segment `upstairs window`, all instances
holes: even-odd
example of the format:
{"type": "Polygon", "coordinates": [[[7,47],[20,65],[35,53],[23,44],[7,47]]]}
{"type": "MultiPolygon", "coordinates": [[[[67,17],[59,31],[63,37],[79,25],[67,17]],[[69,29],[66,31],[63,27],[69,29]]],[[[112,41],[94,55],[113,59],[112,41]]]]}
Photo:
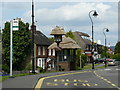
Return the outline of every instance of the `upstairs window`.
{"type": "Polygon", "coordinates": [[[49,49],[49,56],[51,56],[51,49],[49,49]]]}
{"type": "Polygon", "coordinates": [[[55,56],[55,49],[53,49],[52,55],[55,56]]]}
{"type": "Polygon", "coordinates": [[[38,55],[41,55],[41,48],[42,47],[38,46],[38,55]]]}
{"type": "Polygon", "coordinates": [[[43,47],[43,55],[45,55],[45,47],[43,47]]]}

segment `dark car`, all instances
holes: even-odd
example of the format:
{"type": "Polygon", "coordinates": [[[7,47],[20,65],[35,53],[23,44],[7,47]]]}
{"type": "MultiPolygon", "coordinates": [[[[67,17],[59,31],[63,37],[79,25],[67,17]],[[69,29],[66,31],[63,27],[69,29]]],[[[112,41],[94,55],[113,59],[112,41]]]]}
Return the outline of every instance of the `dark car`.
{"type": "Polygon", "coordinates": [[[106,58],[99,58],[95,60],[94,59],[95,63],[104,63],[105,59],[106,58]]]}

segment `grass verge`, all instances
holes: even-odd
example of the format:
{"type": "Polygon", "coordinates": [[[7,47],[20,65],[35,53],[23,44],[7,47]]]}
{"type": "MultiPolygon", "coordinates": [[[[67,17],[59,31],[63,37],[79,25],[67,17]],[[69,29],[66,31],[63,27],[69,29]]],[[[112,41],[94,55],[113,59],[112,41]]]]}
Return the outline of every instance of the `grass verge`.
{"type": "MultiPolygon", "coordinates": [[[[12,76],[14,77],[25,76],[30,75],[34,75],[36,74],[28,73],[24,73],[22,74],[17,74],[12,76]]],[[[3,81],[9,78],[9,76],[0,76],[0,82],[4,82],[3,81]]]]}

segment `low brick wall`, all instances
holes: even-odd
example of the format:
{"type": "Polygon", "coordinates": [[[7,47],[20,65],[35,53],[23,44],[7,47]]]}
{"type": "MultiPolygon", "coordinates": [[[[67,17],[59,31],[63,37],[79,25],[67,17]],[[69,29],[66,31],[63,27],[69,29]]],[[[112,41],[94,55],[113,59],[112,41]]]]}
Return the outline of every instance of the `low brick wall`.
{"type": "Polygon", "coordinates": [[[62,67],[60,68],[65,70],[63,71],[69,71],[69,66],[68,62],[59,62],[59,65],[62,67]]]}

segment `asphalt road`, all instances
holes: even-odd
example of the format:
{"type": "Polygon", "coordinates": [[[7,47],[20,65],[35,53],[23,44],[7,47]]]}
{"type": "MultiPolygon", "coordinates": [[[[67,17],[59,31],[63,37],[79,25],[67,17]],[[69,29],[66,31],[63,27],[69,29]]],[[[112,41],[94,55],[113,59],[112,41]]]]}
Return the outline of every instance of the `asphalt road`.
{"type": "Polygon", "coordinates": [[[2,83],[3,88],[11,88],[15,90],[18,90],[18,88],[23,88],[28,90],[32,90],[35,89],[40,90],[44,89],[49,90],[51,88],[53,90],[54,87],[54,89],[61,88],[66,88],[70,90],[73,89],[79,89],[77,88],[88,89],[93,88],[97,90],[99,88],[108,90],[109,87],[109,90],[120,90],[118,83],[118,75],[119,77],[118,71],[119,71],[118,67],[112,66],[110,67],[105,68],[107,69],[90,70],[74,71],[65,72],[49,73],[34,75],[25,76],[21,77],[12,78],[8,79],[2,83]]]}

